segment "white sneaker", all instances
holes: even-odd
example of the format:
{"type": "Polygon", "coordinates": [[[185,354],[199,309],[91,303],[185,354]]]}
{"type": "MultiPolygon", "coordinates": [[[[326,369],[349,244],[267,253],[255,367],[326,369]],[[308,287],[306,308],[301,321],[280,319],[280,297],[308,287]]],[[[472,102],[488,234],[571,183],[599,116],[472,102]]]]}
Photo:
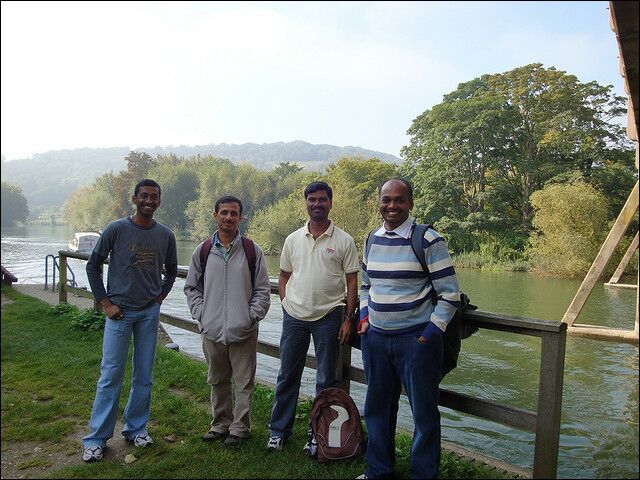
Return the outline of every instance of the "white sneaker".
{"type": "Polygon", "coordinates": [[[304,445],[303,450],[306,454],[312,457],[316,457],[318,448],[317,443],[315,439],[315,437],[311,437],[311,439],[307,441],[308,442],[304,445]]]}
{"type": "Polygon", "coordinates": [[[267,448],[268,451],[271,451],[282,450],[284,442],[282,437],[275,436],[271,436],[268,441],[267,448]]]}
{"type": "Polygon", "coordinates": [[[357,479],[368,479],[368,478],[364,473],[359,476],[355,478],[357,479]]]}
{"type": "Polygon", "coordinates": [[[146,433],[143,434],[139,434],[134,437],[133,440],[131,440],[135,447],[146,447],[154,443],[151,437],[146,433]]]}
{"type": "Polygon", "coordinates": [[[82,458],[84,462],[96,462],[102,460],[103,456],[103,446],[91,446],[84,449],[82,458]]]}

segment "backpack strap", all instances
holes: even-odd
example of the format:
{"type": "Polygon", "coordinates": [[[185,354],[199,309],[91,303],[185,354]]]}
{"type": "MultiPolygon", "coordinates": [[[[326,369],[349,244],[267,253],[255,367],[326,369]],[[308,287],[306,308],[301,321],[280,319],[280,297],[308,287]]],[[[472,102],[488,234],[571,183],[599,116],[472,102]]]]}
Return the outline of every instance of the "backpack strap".
{"type": "Polygon", "coordinates": [[[204,286],[204,279],[206,264],[211,250],[212,244],[212,237],[208,237],[203,243],[202,247],[200,251],[200,261],[202,272],[201,278],[204,286]]]}
{"type": "Polygon", "coordinates": [[[367,236],[365,246],[365,255],[368,262],[368,256],[373,240],[374,232],[378,230],[377,229],[371,230],[367,236]]]}
{"type": "Polygon", "coordinates": [[[257,258],[256,253],[255,244],[252,240],[245,236],[241,236],[242,243],[246,258],[247,258],[248,265],[251,277],[252,291],[255,287],[255,280],[256,262],[257,258]]]}
{"type": "Polygon", "coordinates": [[[421,265],[427,277],[430,275],[425,256],[423,245],[423,239],[426,232],[429,228],[432,228],[431,225],[423,224],[415,224],[412,231],[411,238],[411,245],[414,253],[421,265]]]}
{"type": "MultiPolygon", "coordinates": [[[[433,226],[426,224],[415,224],[412,231],[411,238],[411,245],[414,253],[421,265],[426,276],[431,282],[430,275],[424,251],[423,242],[424,236],[427,230],[433,226]]],[[[432,283],[432,288],[430,294],[433,305],[436,305],[438,301],[438,296],[432,283]]]]}
{"type": "MultiPolygon", "coordinates": [[[[255,243],[250,239],[244,236],[241,236],[242,243],[251,276],[252,291],[255,286],[255,276],[257,255],[256,254],[255,243]]],[[[202,274],[201,278],[204,285],[204,276],[205,274],[207,261],[212,247],[212,237],[208,237],[203,243],[200,253],[200,262],[202,270],[202,274]]]]}

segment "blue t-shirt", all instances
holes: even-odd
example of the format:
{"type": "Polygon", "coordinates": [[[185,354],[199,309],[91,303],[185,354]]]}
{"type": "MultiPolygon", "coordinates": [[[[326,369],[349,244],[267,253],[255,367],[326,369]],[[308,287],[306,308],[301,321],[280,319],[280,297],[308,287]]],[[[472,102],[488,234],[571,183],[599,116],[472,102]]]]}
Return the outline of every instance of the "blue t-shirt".
{"type": "Polygon", "coordinates": [[[170,291],[177,275],[177,253],[175,237],[171,229],[157,222],[150,227],[142,227],[134,223],[130,216],[110,223],[103,232],[87,264],[87,275],[94,296],[98,302],[108,296],[111,302],[126,309],[140,310],[149,307],[160,294],[167,295],[170,291]],[[102,278],[102,266],[108,256],[109,260],[106,292],[102,278]],[[163,281],[162,274],[163,266],[166,267],[166,273],[163,281]]]}

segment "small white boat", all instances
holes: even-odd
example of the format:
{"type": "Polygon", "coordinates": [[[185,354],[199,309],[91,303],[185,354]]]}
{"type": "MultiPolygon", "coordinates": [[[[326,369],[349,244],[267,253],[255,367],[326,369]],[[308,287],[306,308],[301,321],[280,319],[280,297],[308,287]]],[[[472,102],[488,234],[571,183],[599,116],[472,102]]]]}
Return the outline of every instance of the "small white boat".
{"type": "Polygon", "coordinates": [[[97,242],[100,237],[100,234],[93,232],[76,232],[72,241],[68,245],[68,250],[73,252],[88,253],[92,252],[97,242]]]}

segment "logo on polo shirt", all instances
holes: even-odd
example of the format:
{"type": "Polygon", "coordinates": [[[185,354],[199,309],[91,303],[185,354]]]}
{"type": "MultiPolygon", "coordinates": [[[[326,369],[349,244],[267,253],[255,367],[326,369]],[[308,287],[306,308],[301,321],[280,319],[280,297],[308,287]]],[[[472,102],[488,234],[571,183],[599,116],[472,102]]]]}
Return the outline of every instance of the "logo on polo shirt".
{"type": "Polygon", "coordinates": [[[327,247],[326,250],[327,253],[331,254],[335,254],[336,250],[330,247],[327,247]]]}

